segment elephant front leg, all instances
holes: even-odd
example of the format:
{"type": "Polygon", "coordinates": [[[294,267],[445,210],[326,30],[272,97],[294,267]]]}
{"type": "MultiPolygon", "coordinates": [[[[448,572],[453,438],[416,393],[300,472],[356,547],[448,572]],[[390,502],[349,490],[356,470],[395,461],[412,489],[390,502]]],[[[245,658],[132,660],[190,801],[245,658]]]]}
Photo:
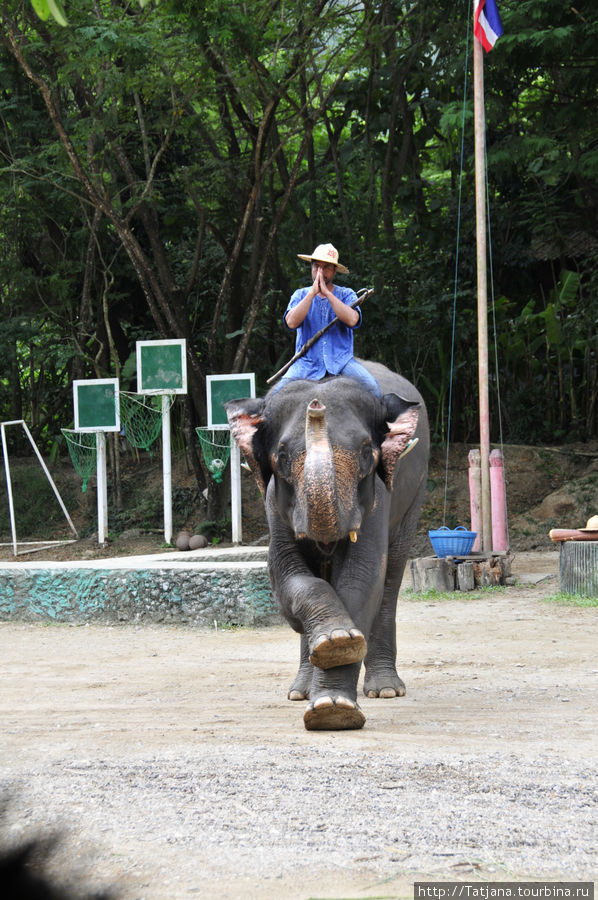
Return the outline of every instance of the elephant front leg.
{"type": "Polygon", "coordinates": [[[309,648],[307,638],[302,633],[301,638],[301,644],[299,669],[289,689],[288,696],[288,700],[309,700],[313,675],[313,667],[309,658],[309,648]]]}
{"type": "Polygon", "coordinates": [[[276,591],[278,600],[283,612],[294,628],[306,636],[308,661],[316,667],[323,670],[362,662],[368,649],[363,632],[355,624],[333,588],[324,580],[301,574],[285,579],[276,591]]]}
{"type": "Polygon", "coordinates": [[[370,665],[364,678],[364,694],[369,698],[391,699],[397,697],[405,696],[406,692],[406,688],[404,683],[397,673],[395,664],[390,660],[385,664],[378,661],[375,666],[370,665]]]}
{"type": "Polygon", "coordinates": [[[312,665],[325,670],[340,666],[362,661],[367,654],[367,646],[365,638],[361,631],[352,625],[342,626],[335,625],[335,627],[328,626],[315,637],[311,645],[309,659],[312,665]]]}
{"type": "Polygon", "coordinates": [[[360,663],[355,663],[324,670],[314,668],[312,684],[310,691],[310,702],[304,714],[304,725],[307,730],[346,730],[362,728],[365,722],[365,716],[359,707],[356,700],[360,663]]]}
{"type": "Polygon", "coordinates": [[[369,638],[368,652],[365,662],[365,673],[363,687],[364,694],[369,698],[389,699],[404,696],[406,692],[405,684],[398,674],[396,668],[397,647],[396,642],[396,617],[397,599],[409,551],[415,531],[419,506],[419,501],[405,518],[397,535],[391,543],[382,603],[375,620],[369,638]]]}
{"type": "Polygon", "coordinates": [[[396,669],[396,598],[400,584],[393,578],[390,589],[386,589],[382,605],[374,622],[370,636],[368,651],[365,661],[365,672],[363,684],[364,695],[370,698],[376,698],[387,699],[404,696],[406,692],[405,684],[399,676],[396,669]]]}

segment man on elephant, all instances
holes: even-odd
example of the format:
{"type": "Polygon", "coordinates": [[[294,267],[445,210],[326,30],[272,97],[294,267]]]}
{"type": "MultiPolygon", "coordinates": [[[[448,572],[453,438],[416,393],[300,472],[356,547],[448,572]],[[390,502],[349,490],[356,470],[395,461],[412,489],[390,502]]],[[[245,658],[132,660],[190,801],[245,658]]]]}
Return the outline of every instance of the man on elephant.
{"type": "Polygon", "coordinates": [[[346,274],[350,271],[339,262],[339,253],[331,243],[318,245],[311,255],[298,253],[298,257],[311,263],[312,285],[294,291],[283,317],[285,328],[296,332],[296,354],[321,329],[337,317],[339,321],[311,346],[305,354],[294,362],[275,388],[277,390],[290,381],[298,379],[318,380],[327,375],[346,375],[357,380],[377,397],[381,397],[381,392],[376,380],[353,356],[353,331],[361,325],[362,313],[358,306],[350,306],[358,299],[353,289],[333,284],[336,271],[346,274]]]}

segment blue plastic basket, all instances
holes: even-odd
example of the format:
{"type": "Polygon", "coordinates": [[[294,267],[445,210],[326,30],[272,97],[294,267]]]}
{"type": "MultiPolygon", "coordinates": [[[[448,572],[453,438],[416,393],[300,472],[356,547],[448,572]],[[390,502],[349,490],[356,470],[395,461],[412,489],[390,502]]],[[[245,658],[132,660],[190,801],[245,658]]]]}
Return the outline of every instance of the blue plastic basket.
{"type": "Polygon", "coordinates": [[[435,530],[428,530],[429,537],[436,556],[440,558],[452,556],[466,556],[470,553],[477,534],[478,533],[469,531],[463,526],[458,526],[452,530],[445,526],[435,530]]]}

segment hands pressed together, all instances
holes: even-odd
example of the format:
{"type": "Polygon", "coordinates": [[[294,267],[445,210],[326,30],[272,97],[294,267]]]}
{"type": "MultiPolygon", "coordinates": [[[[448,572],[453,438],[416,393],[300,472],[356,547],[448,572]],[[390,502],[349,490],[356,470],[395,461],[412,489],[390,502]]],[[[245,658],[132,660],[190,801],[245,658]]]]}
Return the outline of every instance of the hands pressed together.
{"type": "Polygon", "coordinates": [[[322,265],[314,262],[312,268],[313,284],[299,304],[294,309],[289,311],[286,318],[287,324],[290,328],[296,328],[305,318],[308,313],[314,298],[319,295],[327,299],[335,314],[345,325],[353,326],[359,321],[359,315],[356,310],[351,308],[338,299],[333,292],[333,280],[336,269],[333,265],[326,264],[322,265]]]}
{"type": "Polygon", "coordinates": [[[331,292],[327,284],[321,267],[318,267],[312,287],[313,295],[319,294],[328,298],[331,292]]]}

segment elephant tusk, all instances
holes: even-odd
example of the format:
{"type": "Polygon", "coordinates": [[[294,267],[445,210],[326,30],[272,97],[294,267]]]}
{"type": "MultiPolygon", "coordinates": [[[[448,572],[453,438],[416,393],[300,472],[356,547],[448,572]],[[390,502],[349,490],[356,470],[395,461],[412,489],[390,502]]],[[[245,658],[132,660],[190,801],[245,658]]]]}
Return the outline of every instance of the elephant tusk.
{"type": "Polygon", "coordinates": [[[357,531],[353,530],[349,532],[349,537],[351,542],[353,543],[357,542],[357,531]]]}

